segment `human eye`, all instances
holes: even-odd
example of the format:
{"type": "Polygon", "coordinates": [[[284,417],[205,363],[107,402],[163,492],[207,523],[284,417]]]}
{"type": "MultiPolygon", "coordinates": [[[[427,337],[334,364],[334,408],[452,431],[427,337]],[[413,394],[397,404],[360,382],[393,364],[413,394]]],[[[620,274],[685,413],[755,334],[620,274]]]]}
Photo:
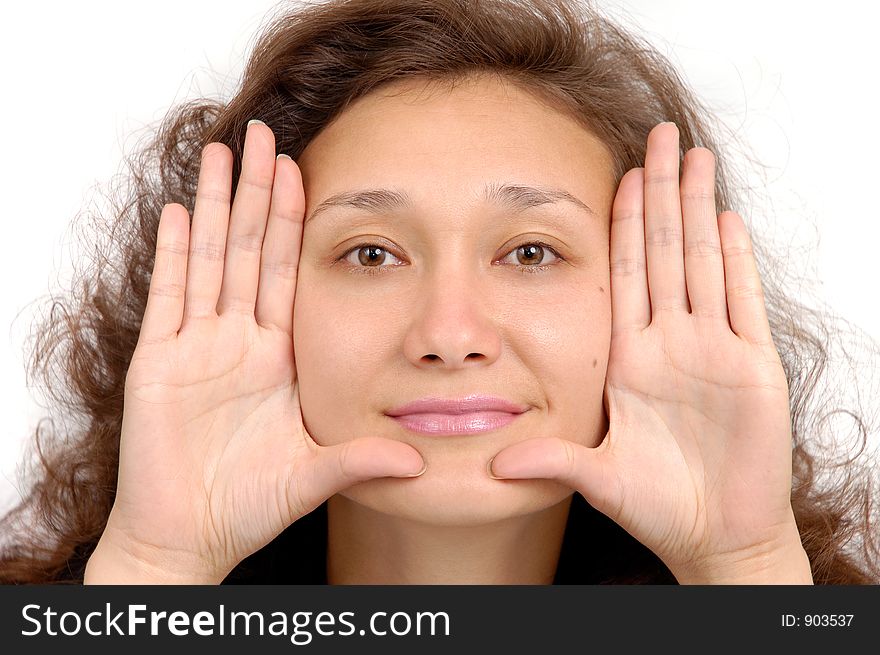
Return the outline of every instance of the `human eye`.
{"type": "MultiPolygon", "coordinates": [[[[349,271],[358,274],[374,275],[386,272],[390,269],[403,265],[399,258],[391,252],[391,248],[380,242],[364,242],[351,247],[337,260],[346,263],[349,271]],[[389,257],[398,260],[398,264],[387,264],[389,257]]],[[[526,241],[510,251],[508,255],[500,261],[512,256],[517,257],[517,262],[525,261],[528,263],[512,263],[519,272],[528,273],[543,272],[565,260],[554,247],[541,241],[526,241]],[[546,261],[548,256],[556,258],[549,263],[541,263],[546,261]]]]}
{"type": "Polygon", "coordinates": [[[514,265],[521,273],[536,273],[545,271],[560,262],[565,261],[555,248],[546,243],[539,241],[528,241],[514,248],[504,259],[506,259],[512,255],[519,261],[523,260],[537,260],[537,261],[524,264],[515,263],[514,265]],[[558,261],[541,264],[544,260],[548,252],[558,261]]]}
{"type": "Polygon", "coordinates": [[[389,248],[382,244],[374,242],[365,242],[356,245],[346,251],[338,260],[346,262],[350,271],[355,273],[372,275],[382,273],[387,269],[401,265],[402,264],[383,265],[389,257],[400,260],[391,253],[389,248]]]}

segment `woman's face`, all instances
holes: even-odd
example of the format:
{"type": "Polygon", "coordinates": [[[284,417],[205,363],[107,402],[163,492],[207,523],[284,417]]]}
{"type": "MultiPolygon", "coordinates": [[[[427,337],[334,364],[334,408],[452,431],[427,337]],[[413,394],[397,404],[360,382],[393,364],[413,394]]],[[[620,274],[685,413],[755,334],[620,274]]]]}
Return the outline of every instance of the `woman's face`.
{"type": "Polygon", "coordinates": [[[609,275],[609,216],[616,188],[610,155],[602,144],[570,118],[544,105],[525,91],[492,78],[477,78],[448,92],[408,79],[359,99],[312,140],[298,160],[303,175],[306,214],[294,312],[294,346],[303,416],[308,432],[319,445],[331,445],[369,435],[399,440],[416,447],[429,467],[419,479],[377,478],[348,488],[343,495],[374,510],[435,525],[476,525],[542,510],[565,499],[573,491],[548,480],[500,481],[488,477],[485,464],[503,447],[533,437],[555,436],[593,446],[601,442],[607,430],[603,393],[611,330],[609,275]],[[497,396],[530,408],[505,426],[474,434],[430,435],[408,429],[385,412],[424,397],[459,398],[474,394],[497,396]],[[385,206],[390,194],[373,194],[352,204],[313,211],[332,195],[384,188],[406,197],[408,202],[385,206]],[[507,185],[562,190],[575,198],[537,203],[533,192],[501,188],[507,185]]]}

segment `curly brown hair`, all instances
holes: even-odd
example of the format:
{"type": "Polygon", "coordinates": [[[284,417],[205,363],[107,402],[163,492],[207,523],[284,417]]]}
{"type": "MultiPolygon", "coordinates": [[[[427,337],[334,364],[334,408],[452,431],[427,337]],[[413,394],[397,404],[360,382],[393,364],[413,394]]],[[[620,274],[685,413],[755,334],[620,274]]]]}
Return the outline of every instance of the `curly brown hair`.
{"type": "MultiPolygon", "coordinates": [[[[716,196],[719,211],[732,208],[745,192],[724,147],[736,140],[696,97],[669,62],[646,41],[603,16],[588,0],[324,0],[277,14],[258,37],[235,96],[227,102],[204,98],[179,104],[165,116],[147,143],[124,160],[130,172],[110,196],[111,214],[94,222],[89,240],[98,256],[75,274],[72,292],[51,300],[51,311],[29,339],[28,379],[41,375],[48,396],[74,420],[69,430],[44,432],[41,419],[34,436],[36,458],[30,459],[28,493],[0,522],[0,532],[6,535],[0,562],[0,583],[80,583],[89,558],[103,532],[115,497],[125,377],[137,342],[148,295],[161,210],[169,202],[193,208],[202,148],[210,142],[224,142],[233,152],[232,190],[237,187],[247,121],[257,117],[274,129],[277,150],[297,158],[313,137],[355,100],[395,80],[413,77],[453,85],[474,73],[501,75],[579,121],[612,152],[617,182],[631,168],[644,165],[647,133],[660,122],[673,121],[680,130],[680,154],[701,145],[717,155],[716,196]]],[[[879,582],[878,533],[874,519],[876,473],[866,460],[868,429],[860,413],[834,404],[834,387],[818,391],[834,335],[827,314],[810,309],[786,295],[769,252],[753,238],[771,329],[789,383],[793,438],[792,506],[816,584],[870,584],[879,582]],[[833,460],[829,449],[842,441],[823,424],[835,413],[848,413],[857,423],[862,443],[853,455],[833,460]]],[[[676,583],[658,558],[609,519],[595,511],[575,493],[555,583],[676,583]],[[588,561],[587,571],[574,562],[588,561]]],[[[321,583],[326,544],[326,502],[235,568],[224,582],[321,583]]]]}

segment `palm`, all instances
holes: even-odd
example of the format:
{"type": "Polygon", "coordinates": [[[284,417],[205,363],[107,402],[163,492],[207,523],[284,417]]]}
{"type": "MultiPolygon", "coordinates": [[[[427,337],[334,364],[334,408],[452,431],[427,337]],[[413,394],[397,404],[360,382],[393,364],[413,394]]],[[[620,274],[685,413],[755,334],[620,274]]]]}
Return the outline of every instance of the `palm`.
{"type": "MultiPolygon", "coordinates": [[[[130,425],[149,432],[151,438],[123,442],[120,457],[120,481],[124,498],[138,506],[150,502],[156,505],[155,522],[139,519],[131,530],[142,543],[174,543],[190,552],[200,553],[207,546],[222,542],[242,557],[269,541],[298,515],[287,500],[291,465],[308,452],[295,388],[291,340],[285,333],[264,328],[239,314],[226,314],[214,320],[197,321],[182,331],[176,340],[137,349],[127,380],[123,433],[130,425]]],[[[124,515],[125,505],[116,510],[124,515]]]]}
{"type": "Polygon", "coordinates": [[[594,449],[564,438],[538,439],[509,447],[510,453],[496,455],[493,467],[499,475],[516,478],[552,478],[568,484],[659,556],[675,572],[692,573],[726,561],[743,560],[790,540],[794,518],[790,503],[791,469],[791,432],[787,380],[769,330],[757,268],[744,222],[731,211],[716,215],[714,196],[715,157],[704,149],[692,149],[679,182],[679,146],[676,126],[659,125],[649,135],[645,167],[630,170],[620,182],[613,209],[610,244],[612,331],[605,390],[609,427],[605,440],[594,449]]]}
{"type": "Polygon", "coordinates": [[[787,381],[775,351],[749,344],[729,330],[687,314],[668,313],[643,331],[622,331],[612,339],[606,391],[609,408],[608,454],[617,461],[618,483],[626,500],[614,519],[650,548],[680,561],[711,554],[699,552],[710,544],[714,548],[735,552],[750,545],[756,530],[773,531],[788,518],[788,491],[790,487],[790,468],[767,465],[790,460],[789,444],[782,440],[764,438],[768,431],[778,433],[789,429],[787,381]],[[780,500],[776,507],[766,507],[767,497],[780,500]]]}
{"type": "Polygon", "coordinates": [[[292,321],[305,200],[298,168],[290,158],[273,161],[275,147],[272,132],[265,125],[249,127],[238,190],[230,217],[231,151],[220,143],[204,151],[190,236],[185,208],[166,204],[160,222],[154,271],[140,335],[126,378],[117,493],[104,535],[158,571],[178,570],[179,577],[216,580],[330,496],[356,483],[376,477],[412,476],[424,463],[415,449],[396,440],[365,436],[330,446],[319,446],[306,432],[300,407],[293,349],[292,321]]]}

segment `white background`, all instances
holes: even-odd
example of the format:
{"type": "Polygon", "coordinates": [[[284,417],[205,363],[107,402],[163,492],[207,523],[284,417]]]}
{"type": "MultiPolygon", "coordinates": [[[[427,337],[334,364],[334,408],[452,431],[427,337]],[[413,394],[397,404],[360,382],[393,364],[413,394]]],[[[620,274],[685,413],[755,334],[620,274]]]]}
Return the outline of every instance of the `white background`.
{"type": "MultiPolygon", "coordinates": [[[[0,445],[0,509],[15,497],[14,467],[43,412],[35,390],[26,388],[22,350],[36,306],[29,303],[67,284],[71,262],[77,260],[72,233],[67,231],[75,214],[99,198],[94,192],[121,169],[122,154],[134,145],[134,133],[161,118],[170,106],[196,96],[230,96],[258,29],[279,4],[264,1],[154,0],[149,4],[93,1],[21,3],[3,9],[0,24],[0,59],[4,81],[0,112],[4,130],[0,174],[3,186],[2,235],[0,242],[0,327],[0,398],[5,420],[0,445]]],[[[756,182],[772,201],[765,216],[746,216],[747,221],[771,224],[775,240],[793,244],[792,273],[817,279],[815,293],[842,315],[880,340],[880,318],[875,267],[880,215],[876,204],[878,136],[876,11],[869,3],[847,0],[829,4],[740,0],[734,4],[698,0],[620,0],[599,3],[613,16],[634,25],[676,64],[690,85],[752,148],[767,170],[756,182]]]]}

